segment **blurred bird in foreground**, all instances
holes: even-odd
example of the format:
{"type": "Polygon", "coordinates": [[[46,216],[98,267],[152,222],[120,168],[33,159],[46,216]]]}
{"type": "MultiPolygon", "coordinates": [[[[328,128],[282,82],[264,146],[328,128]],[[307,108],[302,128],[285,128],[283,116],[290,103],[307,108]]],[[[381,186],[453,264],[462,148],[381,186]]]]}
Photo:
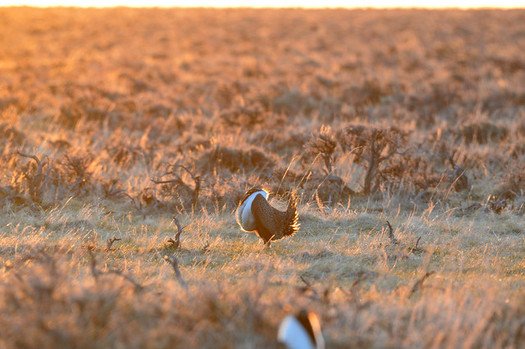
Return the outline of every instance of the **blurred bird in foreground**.
{"type": "Polygon", "coordinates": [[[285,212],[280,211],[271,206],[267,201],[269,194],[266,190],[256,187],[247,191],[243,199],[242,199],[236,212],[236,218],[239,225],[243,231],[250,232],[256,232],[258,236],[262,238],[265,244],[269,246],[271,241],[278,240],[291,235],[298,231],[299,227],[297,209],[297,198],[293,192],[285,212]]]}
{"type": "Polygon", "coordinates": [[[324,339],[321,331],[319,319],[316,314],[303,310],[296,315],[288,315],[282,322],[279,328],[278,337],[278,341],[285,344],[288,349],[325,349],[324,339]]]}

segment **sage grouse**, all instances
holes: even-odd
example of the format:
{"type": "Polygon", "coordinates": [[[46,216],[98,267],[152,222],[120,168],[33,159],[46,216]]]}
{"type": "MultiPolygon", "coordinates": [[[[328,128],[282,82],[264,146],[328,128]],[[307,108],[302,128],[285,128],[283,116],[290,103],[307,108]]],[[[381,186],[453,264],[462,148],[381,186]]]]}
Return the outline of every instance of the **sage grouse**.
{"type": "Polygon", "coordinates": [[[287,349],[324,349],[325,345],[320,326],[320,322],[317,316],[313,313],[309,313],[303,310],[295,316],[289,315],[283,320],[279,328],[278,335],[278,341],[286,345],[287,349]]]}
{"type": "Polygon", "coordinates": [[[244,197],[237,208],[236,215],[237,222],[243,231],[250,232],[256,232],[259,237],[263,239],[265,245],[269,245],[272,240],[278,240],[291,235],[298,231],[299,227],[297,209],[297,200],[294,193],[290,200],[286,211],[282,212],[271,206],[267,201],[269,194],[266,190],[256,187],[247,191],[244,197]]]}

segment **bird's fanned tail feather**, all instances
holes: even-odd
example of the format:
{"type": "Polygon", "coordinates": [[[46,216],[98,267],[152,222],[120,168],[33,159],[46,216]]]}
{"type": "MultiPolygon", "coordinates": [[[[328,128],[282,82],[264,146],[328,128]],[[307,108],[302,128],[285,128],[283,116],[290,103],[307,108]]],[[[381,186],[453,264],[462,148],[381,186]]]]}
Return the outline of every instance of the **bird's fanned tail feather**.
{"type": "Polygon", "coordinates": [[[292,235],[298,231],[300,224],[298,223],[297,202],[297,198],[295,192],[293,192],[287,207],[286,215],[286,219],[284,225],[285,228],[283,232],[283,236],[288,236],[292,235]]]}
{"type": "Polygon", "coordinates": [[[298,231],[299,227],[297,209],[297,200],[295,195],[292,195],[286,211],[284,212],[278,210],[271,206],[266,199],[261,195],[257,195],[253,200],[251,207],[255,221],[257,234],[267,243],[274,240],[278,240],[291,235],[298,231]]]}

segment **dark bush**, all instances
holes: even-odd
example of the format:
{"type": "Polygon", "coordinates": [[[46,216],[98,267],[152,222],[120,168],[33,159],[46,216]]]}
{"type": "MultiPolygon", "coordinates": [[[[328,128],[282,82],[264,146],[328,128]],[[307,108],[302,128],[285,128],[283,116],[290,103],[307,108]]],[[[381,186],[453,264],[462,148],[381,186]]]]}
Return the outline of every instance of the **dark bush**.
{"type": "Polygon", "coordinates": [[[16,145],[21,145],[24,141],[26,137],[25,137],[24,133],[23,133],[13,126],[6,123],[0,123],[0,142],[11,143],[12,143],[16,145]]]}
{"type": "Polygon", "coordinates": [[[258,149],[259,148],[253,148],[246,150],[220,146],[218,146],[203,153],[197,162],[204,172],[212,171],[215,169],[227,169],[233,172],[243,171],[250,172],[257,170],[273,169],[278,162],[277,158],[273,155],[258,149]]]}
{"type": "Polygon", "coordinates": [[[320,132],[311,136],[310,140],[305,144],[304,148],[307,154],[315,157],[319,157],[323,160],[325,167],[326,173],[329,174],[332,172],[333,165],[336,160],[335,152],[337,144],[336,140],[335,135],[332,130],[329,126],[322,126],[320,132]]]}
{"type": "Polygon", "coordinates": [[[338,134],[339,141],[344,150],[352,153],[354,157],[354,162],[364,167],[366,172],[363,187],[363,194],[367,195],[376,191],[379,187],[381,179],[380,175],[384,170],[384,161],[389,159],[399,152],[400,147],[406,142],[406,134],[394,127],[386,128],[376,128],[371,126],[355,125],[341,130],[338,134]]]}
{"type": "Polygon", "coordinates": [[[481,144],[485,144],[489,142],[496,142],[504,140],[508,137],[509,133],[508,129],[503,126],[499,126],[489,122],[481,122],[477,123],[471,123],[460,127],[456,133],[458,138],[468,144],[475,142],[481,144]]]}

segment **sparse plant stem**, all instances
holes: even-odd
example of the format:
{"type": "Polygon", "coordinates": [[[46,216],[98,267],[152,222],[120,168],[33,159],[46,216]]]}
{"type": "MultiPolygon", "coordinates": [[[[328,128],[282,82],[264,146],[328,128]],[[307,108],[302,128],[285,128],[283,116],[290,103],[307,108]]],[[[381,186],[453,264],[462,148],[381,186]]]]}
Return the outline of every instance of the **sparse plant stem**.
{"type": "Polygon", "coordinates": [[[113,238],[107,240],[107,244],[105,250],[107,252],[114,251],[115,249],[116,248],[112,248],[113,244],[117,241],[119,241],[122,239],[120,238],[113,237],[113,238]]]}
{"type": "Polygon", "coordinates": [[[393,231],[393,229],[389,221],[388,220],[386,221],[388,228],[388,235],[390,240],[392,244],[399,244],[399,242],[395,237],[393,231]]]}
{"type": "Polygon", "coordinates": [[[173,185],[176,189],[180,187],[192,193],[191,194],[190,204],[192,209],[195,209],[198,205],[200,189],[201,189],[201,180],[200,176],[196,175],[185,166],[177,164],[178,165],[171,165],[166,173],[161,176],[162,177],[169,175],[173,176],[176,178],[165,180],[155,179],[151,179],[152,182],[156,184],[169,184],[173,185]],[[185,171],[192,179],[194,183],[193,189],[188,186],[183,180],[180,175],[175,172],[176,169],[181,169],[185,171]]]}
{"type": "Polygon", "coordinates": [[[174,217],[173,220],[177,228],[177,232],[175,236],[175,239],[169,238],[167,242],[175,249],[180,249],[181,247],[181,235],[183,232],[184,227],[182,227],[182,226],[176,217],[174,217]]]}
{"type": "Polygon", "coordinates": [[[343,149],[352,153],[355,158],[355,162],[362,165],[366,170],[363,185],[363,194],[368,195],[375,192],[379,187],[380,174],[381,172],[380,168],[381,164],[389,159],[395,154],[399,154],[398,150],[400,143],[404,136],[402,132],[393,127],[389,128],[377,128],[358,125],[348,127],[340,132],[338,136],[343,149]]]}
{"type": "Polygon", "coordinates": [[[412,296],[413,294],[422,288],[423,288],[423,284],[426,279],[430,276],[435,273],[434,271],[430,271],[428,272],[427,272],[420,278],[415,282],[409,293],[408,297],[412,296]]]}
{"type": "Polygon", "coordinates": [[[320,133],[316,135],[313,135],[309,141],[305,146],[305,150],[312,155],[321,157],[325,166],[325,170],[327,175],[332,173],[333,168],[333,164],[335,161],[335,152],[337,144],[332,129],[328,126],[322,126],[320,133]]]}
{"type": "Polygon", "coordinates": [[[97,267],[96,257],[94,252],[95,246],[88,246],[87,248],[90,258],[90,270],[92,275],[96,282],[99,282],[99,276],[106,274],[113,274],[118,275],[130,282],[134,286],[136,291],[141,291],[145,288],[141,284],[137,282],[134,278],[129,275],[124,274],[122,271],[115,269],[109,269],[105,271],[100,271],[97,267]]]}
{"type": "Polygon", "coordinates": [[[364,187],[363,191],[365,195],[369,195],[370,193],[374,191],[372,187],[372,182],[375,178],[377,165],[378,165],[378,155],[375,149],[375,143],[371,142],[370,146],[371,148],[369,154],[368,166],[365,177],[364,182],[364,187]]]}
{"type": "Polygon", "coordinates": [[[175,273],[176,278],[180,285],[187,291],[188,291],[188,285],[187,283],[182,276],[181,272],[180,271],[178,260],[176,256],[173,255],[169,257],[165,255],[165,260],[171,265],[175,273]]]}

